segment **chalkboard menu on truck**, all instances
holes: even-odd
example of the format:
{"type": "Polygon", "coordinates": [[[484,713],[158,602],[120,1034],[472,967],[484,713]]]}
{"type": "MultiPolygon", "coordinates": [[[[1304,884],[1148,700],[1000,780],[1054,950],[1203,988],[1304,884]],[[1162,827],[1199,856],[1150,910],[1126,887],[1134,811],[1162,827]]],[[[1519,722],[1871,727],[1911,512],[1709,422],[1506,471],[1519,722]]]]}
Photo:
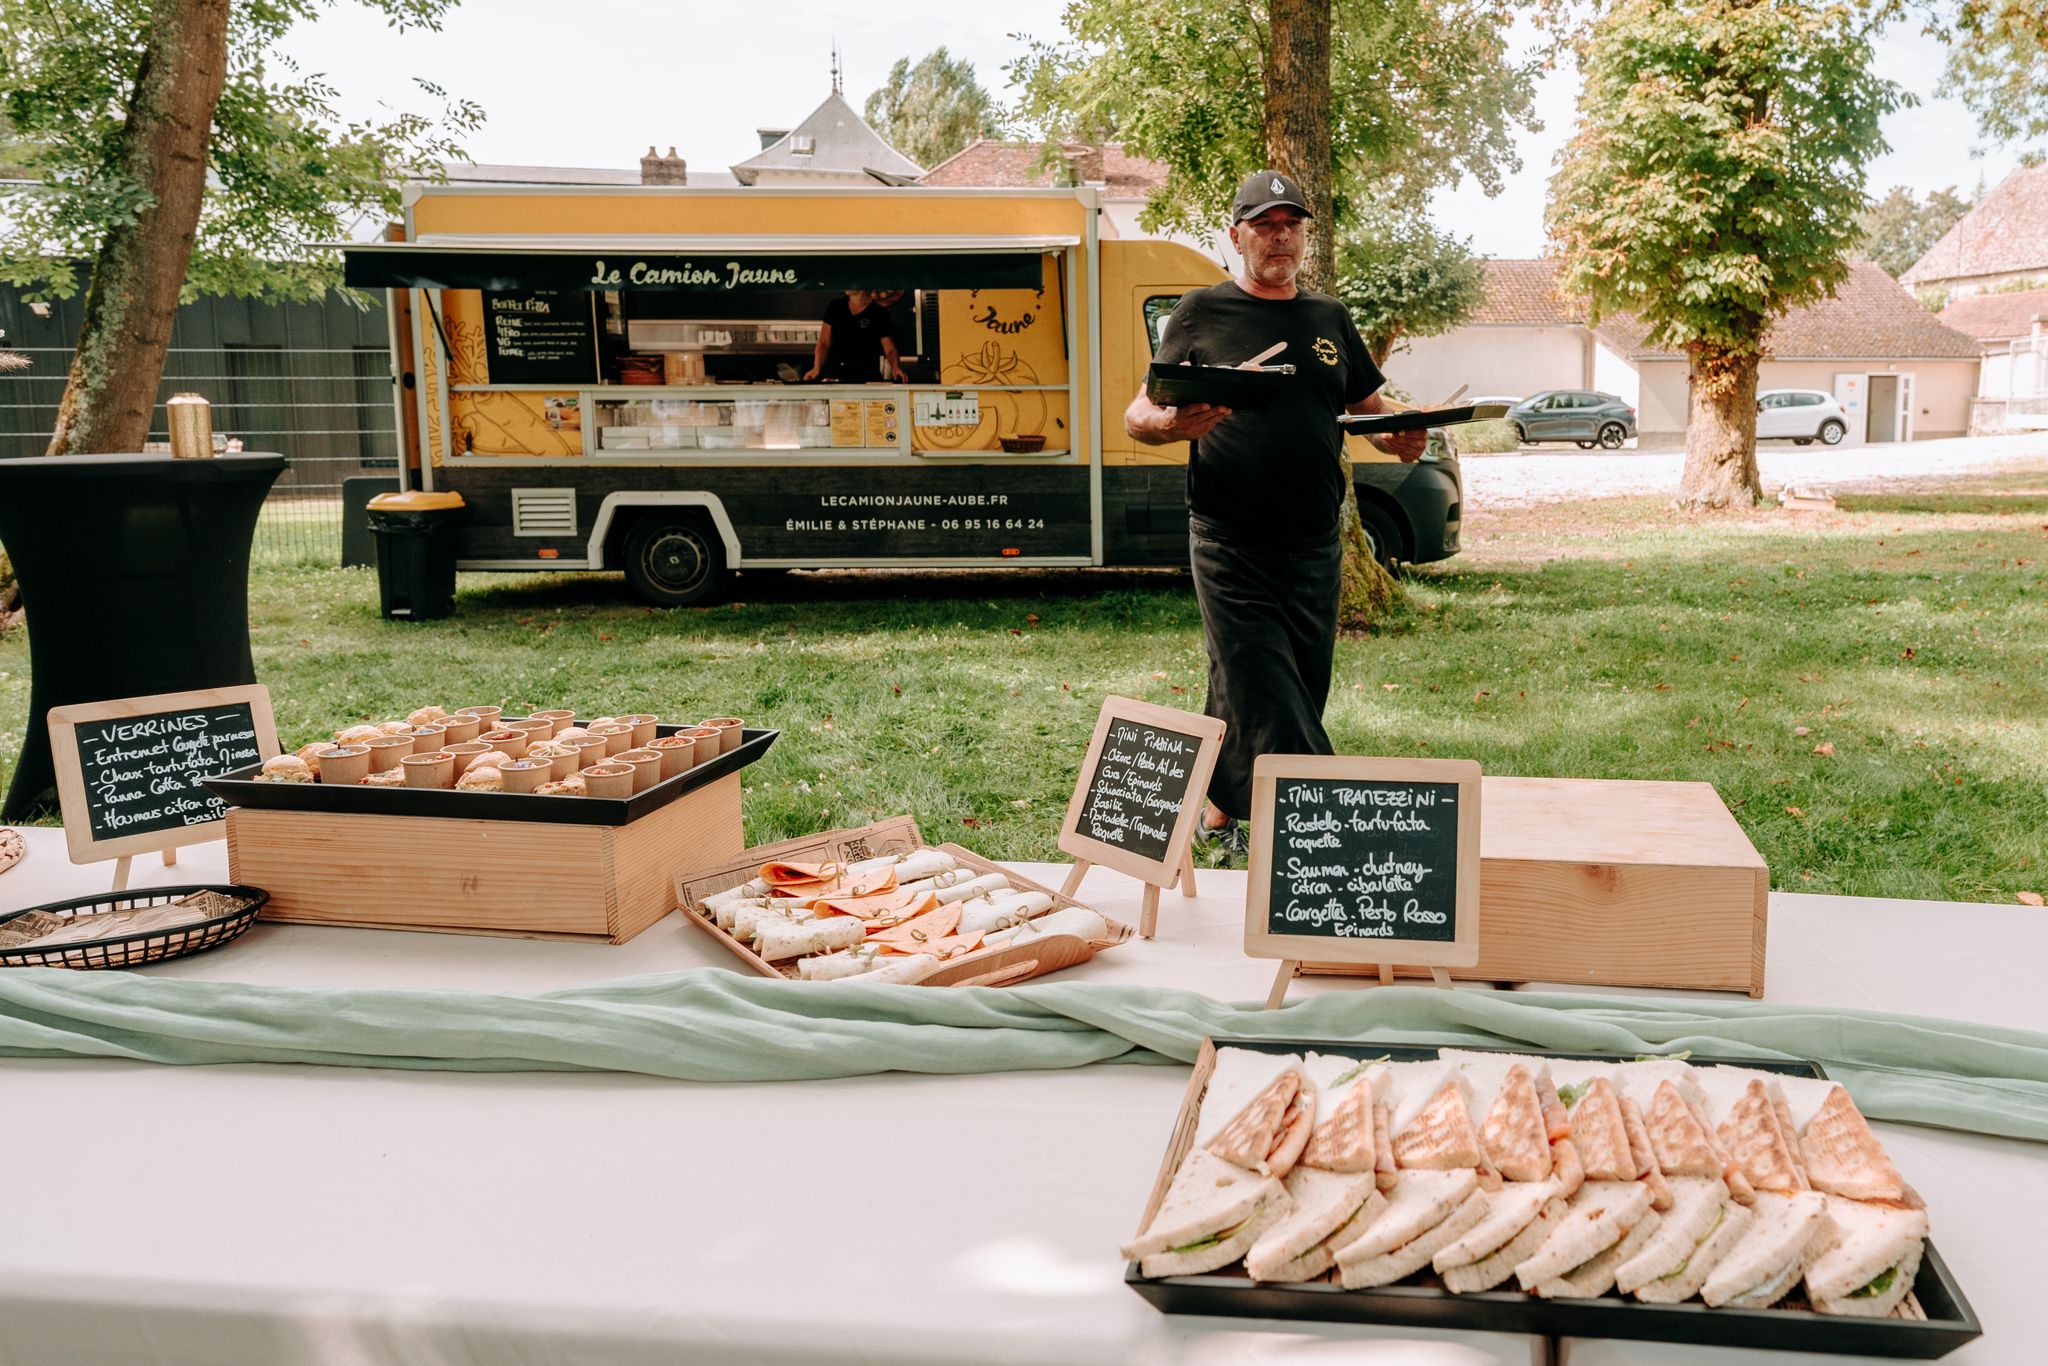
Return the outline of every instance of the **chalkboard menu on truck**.
{"type": "Polygon", "coordinates": [[[1114,696],[1106,698],[1068,812],[1060,843],[1063,851],[1158,885],[1173,885],[1212,771],[1225,724],[1213,718],[1114,696]]]}
{"type": "Polygon", "coordinates": [[[582,291],[535,291],[515,294],[483,291],[488,381],[492,384],[590,384],[598,380],[598,344],[594,294],[582,291]]]}
{"type": "Polygon", "coordinates": [[[1479,766],[1463,761],[1382,760],[1317,756],[1262,756],[1255,765],[1250,872],[1247,948],[1252,953],[1255,937],[1271,957],[1394,964],[1468,965],[1476,960],[1479,766]]]}
{"type": "Polygon", "coordinates": [[[73,860],[79,863],[212,839],[226,813],[224,804],[200,782],[203,778],[255,765],[279,752],[266,688],[242,687],[52,708],[49,727],[67,838],[73,860]]]}

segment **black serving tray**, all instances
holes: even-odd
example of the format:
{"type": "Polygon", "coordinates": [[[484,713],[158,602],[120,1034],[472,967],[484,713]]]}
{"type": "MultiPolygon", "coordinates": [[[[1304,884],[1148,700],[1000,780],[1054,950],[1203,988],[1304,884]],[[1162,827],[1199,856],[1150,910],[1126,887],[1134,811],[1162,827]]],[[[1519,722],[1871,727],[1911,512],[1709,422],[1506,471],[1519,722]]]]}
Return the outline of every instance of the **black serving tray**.
{"type": "MultiPolygon", "coordinates": [[[[745,728],[741,746],[626,798],[537,796],[530,794],[482,793],[451,790],[255,781],[260,764],[202,780],[229,805],[324,813],[398,815],[552,823],[619,826],[644,817],[708,783],[744,768],[761,758],[779,737],[779,730],[745,728]]],[[[670,735],[694,726],[657,724],[657,736],[670,735]]]]}
{"type": "Polygon", "coordinates": [[[1458,406],[1431,410],[1420,409],[1371,414],[1348,414],[1339,416],[1337,421],[1347,432],[1366,435],[1426,429],[1494,419],[1504,416],[1508,405],[1496,403],[1458,406]]]}
{"type": "Polygon", "coordinates": [[[1263,409],[1274,403],[1297,378],[1292,372],[1152,362],[1147,376],[1147,397],[1161,407],[1177,407],[1195,403],[1207,403],[1248,411],[1263,409]]]}
{"type": "MultiPolygon", "coordinates": [[[[1434,1284],[1408,1284],[1349,1291],[1333,1279],[1295,1284],[1253,1282],[1238,1268],[1204,1275],[1146,1279],[1132,1261],[1124,1278],[1138,1294],[1164,1313],[1361,1323],[1547,1336],[1663,1341],[1711,1346],[1933,1360],[1982,1335],[1980,1322],[1930,1239],[1912,1292],[1927,1319],[1864,1319],[1823,1315],[1809,1310],[1710,1308],[1699,1302],[1656,1306],[1614,1296],[1579,1301],[1549,1300],[1512,1290],[1459,1295],[1434,1284]]],[[[1280,1054],[1310,1050],[1365,1059],[1435,1060],[1439,1048],[1309,1040],[1217,1039],[1213,1046],[1280,1054]]],[[[1692,1057],[1694,1065],[1725,1064],[1825,1080],[1825,1071],[1814,1063],[1692,1057]]],[[[1635,1060],[1633,1055],[1488,1047],[1482,1051],[1546,1059],[1635,1060]]]]}

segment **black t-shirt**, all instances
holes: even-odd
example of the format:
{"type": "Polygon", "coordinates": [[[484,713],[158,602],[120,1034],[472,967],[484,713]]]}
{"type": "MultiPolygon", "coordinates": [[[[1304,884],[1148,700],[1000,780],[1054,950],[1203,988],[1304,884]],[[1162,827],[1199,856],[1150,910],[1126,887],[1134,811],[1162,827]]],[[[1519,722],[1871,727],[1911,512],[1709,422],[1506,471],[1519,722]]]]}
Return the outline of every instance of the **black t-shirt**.
{"type": "Polygon", "coordinates": [[[1184,295],[1169,319],[1155,357],[1159,362],[1234,366],[1285,340],[1286,347],[1263,362],[1297,367],[1283,397],[1261,411],[1238,411],[1190,449],[1187,498],[1192,515],[1237,538],[1273,545],[1323,540],[1336,529],[1343,493],[1340,457],[1343,430],[1334,421],[1343,410],[1375,393],[1385,382],[1344,306],[1328,295],[1306,291],[1289,300],[1260,299],[1227,281],[1184,295]]]}
{"type": "Polygon", "coordinates": [[[823,370],[823,377],[852,382],[873,382],[878,379],[883,339],[893,336],[886,309],[872,300],[862,312],[854,315],[844,295],[828,303],[822,322],[831,329],[831,340],[823,370]]]}

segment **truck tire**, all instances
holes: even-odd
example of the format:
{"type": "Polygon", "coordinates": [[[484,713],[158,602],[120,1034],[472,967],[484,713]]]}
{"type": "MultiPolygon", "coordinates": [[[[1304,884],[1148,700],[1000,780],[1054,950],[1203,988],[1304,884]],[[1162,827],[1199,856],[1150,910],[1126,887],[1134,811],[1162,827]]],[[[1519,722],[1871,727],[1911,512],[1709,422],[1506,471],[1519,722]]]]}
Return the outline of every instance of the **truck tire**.
{"type": "Polygon", "coordinates": [[[706,520],[688,513],[654,509],[641,517],[626,536],[623,568],[628,583],[640,598],[654,606],[673,607],[700,605],[722,599],[730,577],[721,540],[706,520]]]}
{"type": "Polygon", "coordinates": [[[1373,556],[1390,573],[1395,572],[1398,562],[1407,556],[1406,539],[1392,518],[1386,511],[1361,497],[1358,502],[1360,521],[1373,556]]]}

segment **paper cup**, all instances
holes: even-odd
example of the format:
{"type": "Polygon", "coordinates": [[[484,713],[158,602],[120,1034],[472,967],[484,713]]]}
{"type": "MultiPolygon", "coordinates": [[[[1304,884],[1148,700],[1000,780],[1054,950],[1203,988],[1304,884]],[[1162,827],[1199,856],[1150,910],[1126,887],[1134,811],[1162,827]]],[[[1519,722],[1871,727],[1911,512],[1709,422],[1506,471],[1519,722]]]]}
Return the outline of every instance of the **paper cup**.
{"type": "Polygon", "coordinates": [[[501,721],[501,728],[518,731],[528,736],[529,742],[546,740],[552,737],[555,727],[555,722],[542,718],[535,717],[521,720],[501,721]]]}
{"type": "Polygon", "coordinates": [[[529,743],[527,732],[503,728],[486,732],[479,737],[479,741],[499,750],[515,760],[523,758],[529,743]]]}
{"type": "Polygon", "coordinates": [[[608,742],[605,736],[587,736],[563,742],[575,751],[577,763],[580,769],[604,762],[608,756],[608,742]]]}
{"type": "Polygon", "coordinates": [[[594,725],[591,729],[592,736],[601,736],[606,742],[606,753],[613,758],[633,746],[633,728],[622,723],[614,722],[604,725],[594,725]]]}
{"type": "Polygon", "coordinates": [[[349,785],[360,783],[370,770],[370,751],[366,745],[349,745],[345,746],[330,746],[315,753],[319,763],[319,781],[326,784],[349,785]]]}
{"type": "Polygon", "coordinates": [[[399,767],[402,758],[414,752],[414,738],[409,734],[392,736],[382,736],[365,741],[368,753],[370,772],[384,772],[399,767]]]}
{"type": "Polygon", "coordinates": [[[704,763],[716,758],[722,753],[723,735],[718,729],[708,726],[697,726],[676,733],[692,738],[695,742],[693,765],[704,763]]]}
{"type": "Polygon", "coordinates": [[[437,753],[446,741],[446,727],[438,723],[414,728],[410,733],[414,740],[413,754],[437,753]]]}
{"type": "Polygon", "coordinates": [[[664,780],[678,776],[693,766],[696,757],[697,741],[693,736],[678,734],[654,740],[649,747],[662,755],[662,776],[664,780]]]}
{"type": "Polygon", "coordinates": [[[632,727],[634,747],[646,747],[656,736],[656,729],[659,718],[649,714],[636,714],[619,717],[619,723],[632,727]]]}
{"type": "MultiPolygon", "coordinates": [[[[546,755],[552,769],[550,781],[561,781],[575,774],[582,764],[577,752],[573,747],[557,743],[553,746],[562,752],[546,755]]],[[[533,747],[529,747],[529,757],[534,757],[533,747]]]]}
{"type": "Polygon", "coordinates": [[[569,710],[552,709],[532,712],[530,720],[547,720],[551,725],[550,739],[556,737],[574,721],[575,713],[569,710]]]}
{"type": "Polygon", "coordinates": [[[496,706],[478,706],[461,708],[457,715],[474,715],[489,729],[494,728],[498,719],[503,713],[503,708],[496,706]]]}
{"type": "Polygon", "coordinates": [[[447,750],[405,755],[401,762],[407,786],[412,788],[439,789],[452,788],[455,782],[457,757],[447,750]]]}
{"type": "Polygon", "coordinates": [[[454,772],[458,778],[476,757],[491,750],[495,747],[480,740],[444,745],[444,752],[450,753],[454,758],[455,763],[454,772]]]}
{"type": "Polygon", "coordinates": [[[527,760],[521,759],[502,766],[503,790],[509,793],[530,793],[544,782],[552,781],[552,760],[527,760]]]}
{"type": "Polygon", "coordinates": [[[619,798],[630,797],[635,790],[636,771],[631,764],[605,762],[581,769],[589,796],[619,798]]]}
{"type": "Polygon", "coordinates": [[[663,759],[660,751],[647,748],[637,748],[625,751],[616,757],[616,762],[630,763],[636,771],[636,791],[643,791],[661,780],[663,759]]]}
{"type": "Polygon", "coordinates": [[[727,753],[738,747],[744,740],[742,718],[732,717],[719,717],[705,720],[701,725],[719,732],[720,741],[719,754],[727,753]]]}
{"type": "Polygon", "coordinates": [[[444,727],[443,746],[474,741],[482,729],[481,719],[473,714],[461,713],[447,717],[438,723],[444,727]]]}

